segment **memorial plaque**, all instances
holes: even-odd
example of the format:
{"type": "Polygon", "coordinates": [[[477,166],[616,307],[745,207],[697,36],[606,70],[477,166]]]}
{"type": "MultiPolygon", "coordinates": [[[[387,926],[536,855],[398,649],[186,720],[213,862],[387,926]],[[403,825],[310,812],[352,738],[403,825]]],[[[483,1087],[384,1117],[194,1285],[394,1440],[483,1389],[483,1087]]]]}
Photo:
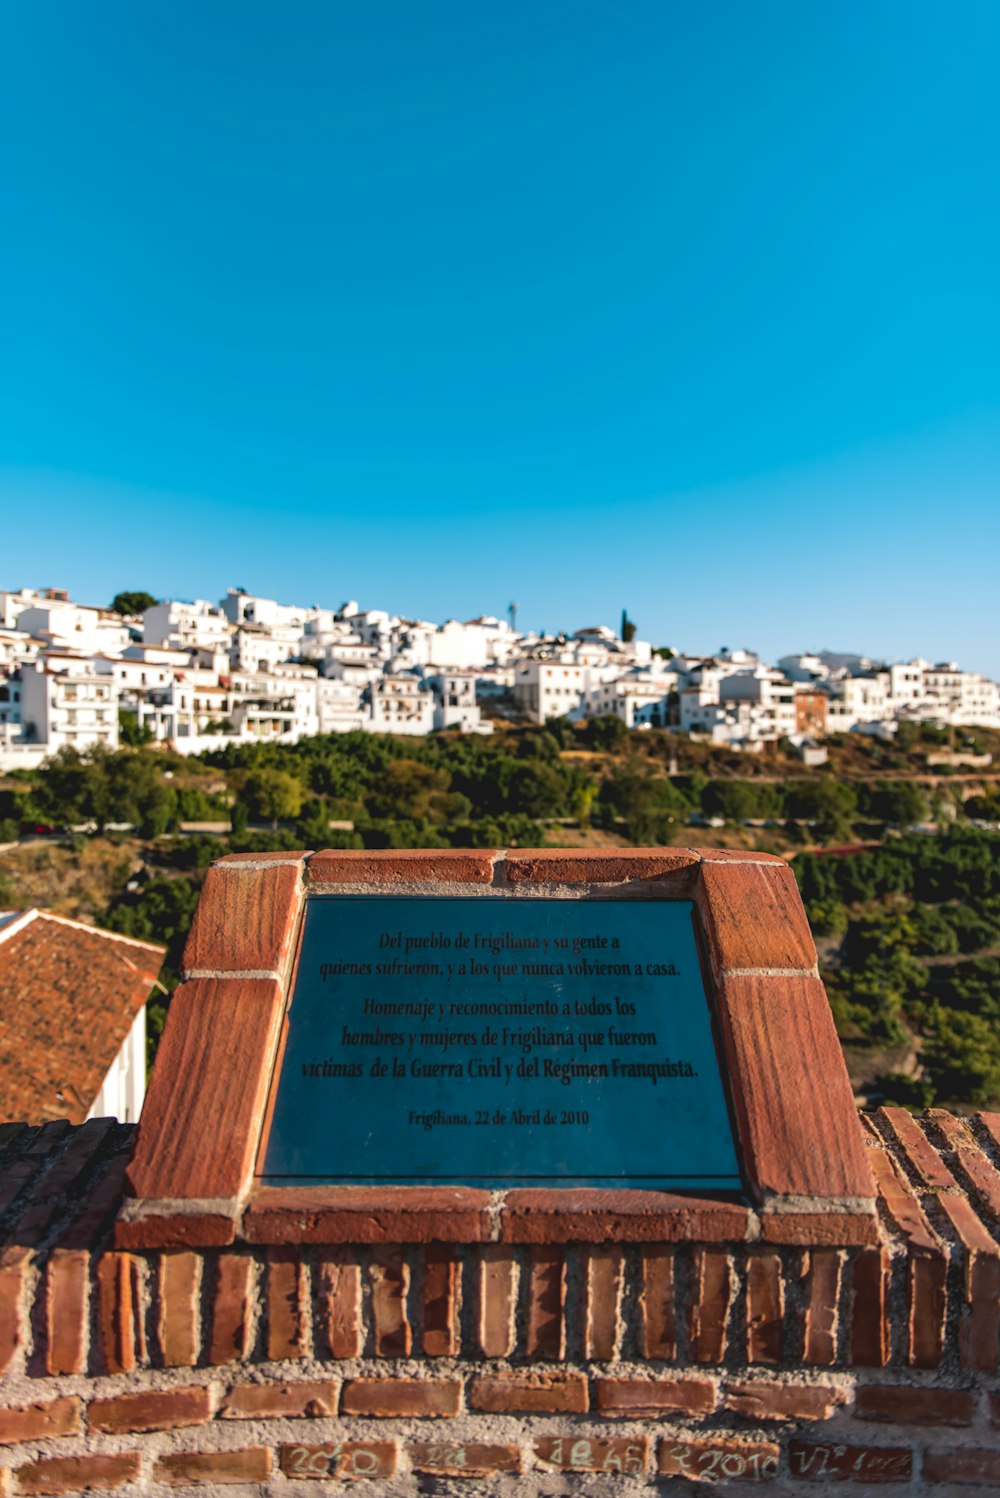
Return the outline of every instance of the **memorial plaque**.
{"type": "Polygon", "coordinates": [[[693,905],[685,901],[369,897],[320,895],[309,897],[260,1178],[269,1184],[456,1184],[497,1188],[538,1185],[740,1190],[740,1174],[695,938],[693,905]]]}

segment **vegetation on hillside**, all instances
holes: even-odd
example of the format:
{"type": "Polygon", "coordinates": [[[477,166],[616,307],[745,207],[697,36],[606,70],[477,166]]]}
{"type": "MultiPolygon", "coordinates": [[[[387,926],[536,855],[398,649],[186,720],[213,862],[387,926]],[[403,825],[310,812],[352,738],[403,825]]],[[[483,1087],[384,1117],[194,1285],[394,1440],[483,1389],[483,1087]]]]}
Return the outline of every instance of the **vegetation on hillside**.
{"type": "MultiPolygon", "coordinates": [[[[37,821],[65,831],[63,846],[26,846],[7,856],[0,896],[5,904],[42,903],[168,947],[164,978],[172,986],[206,866],[224,852],[303,847],[514,846],[715,842],[791,855],[820,948],[834,1015],[856,1078],[871,1095],[917,1104],[938,1100],[974,1104],[1000,1098],[1000,883],[995,872],[1000,838],[969,820],[1000,821],[998,782],[988,771],[965,777],[953,766],[928,768],[927,753],[942,746],[937,730],[909,731],[892,746],[850,736],[833,744],[829,765],[810,771],[783,748],[757,756],[740,755],[663,732],[626,732],[618,720],[606,717],[575,726],[558,719],[541,728],[506,728],[488,737],[447,733],[408,739],[357,733],[312,738],[293,745],[239,745],[187,760],[153,745],[133,744],[115,753],[64,751],[37,770],[0,781],[0,843],[37,821]],[[224,836],[184,835],[181,824],[214,823],[232,827],[224,836]],[[939,827],[934,837],[905,831],[930,820],[939,827]],[[840,845],[843,857],[812,849],[840,845]]],[[[959,749],[996,749],[999,735],[964,734],[959,749]]],[[[164,1013],[154,1002],[150,1022],[155,1041],[164,1013]]]]}

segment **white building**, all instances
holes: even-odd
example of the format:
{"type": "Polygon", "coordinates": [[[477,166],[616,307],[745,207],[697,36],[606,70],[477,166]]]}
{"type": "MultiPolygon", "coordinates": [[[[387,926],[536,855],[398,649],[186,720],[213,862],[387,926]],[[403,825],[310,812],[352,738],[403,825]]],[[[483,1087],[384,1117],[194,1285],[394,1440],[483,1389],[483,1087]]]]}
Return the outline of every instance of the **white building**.
{"type": "Polygon", "coordinates": [[[482,720],[481,709],[477,702],[475,674],[467,671],[451,670],[440,672],[428,678],[428,684],[432,687],[435,701],[433,725],[435,729],[456,728],[463,732],[486,734],[493,733],[493,725],[482,720]]]}
{"type": "Polygon", "coordinates": [[[724,708],[733,704],[750,708],[749,714],[737,714],[740,726],[747,726],[748,732],[741,736],[753,740],[770,741],[792,736],[796,730],[795,688],[781,672],[767,667],[758,667],[751,670],[737,672],[724,678],[719,687],[719,701],[724,708]]]}
{"type": "Polygon", "coordinates": [[[370,702],[370,731],[398,734],[426,734],[434,728],[435,699],[433,692],[415,675],[387,673],[367,689],[370,702]]]}
{"type": "Polygon", "coordinates": [[[618,718],[630,729],[640,727],[667,727],[679,684],[679,675],[675,672],[637,667],[609,681],[602,681],[587,692],[585,700],[586,717],[613,716],[618,718]]]}
{"type": "Polygon", "coordinates": [[[314,667],[303,665],[283,665],[270,671],[234,672],[232,678],[231,711],[232,730],[238,736],[252,741],[277,740],[288,742],[315,735],[319,730],[317,707],[317,674],[314,667]]]}
{"type": "Polygon", "coordinates": [[[181,650],[204,649],[210,651],[228,651],[232,626],[222,609],[204,600],[189,601],[165,600],[144,611],[142,622],[144,644],[181,650]]]}
{"type": "Polygon", "coordinates": [[[253,624],[267,628],[294,628],[301,637],[310,610],[297,605],[282,605],[271,599],[247,593],[243,590],[230,588],[220,606],[223,613],[231,625],[253,624]]]}
{"type": "Polygon", "coordinates": [[[17,628],[44,641],[46,648],[88,655],[101,653],[118,654],[131,640],[131,629],[115,611],[82,606],[59,597],[31,604],[18,612],[17,628]]]}
{"type": "Polygon", "coordinates": [[[118,689],[112,678],[98,671],[92,660],[52,652],[37,662],[20,668],[23,741],[29,745],[43,746],[48,757],[66,746],[82,751],[98,747],[114,750],[118,747],[118,689]]]}
{"type": "Polygon", "coordinates": [[[584,699],[591,685],[591,667],[566,660],[526,659],[516,662],[514,670],[514,693],[515,705],[524,716],[536,723],[543,723],[550,718],[565,717],[574,720],[584,716],[584,699]]]}
{"type": "Polygon", "coordinates": [[[362,731],[370,727],[370,708],[362,702],[362,688],[345,681],[320,678],[316,683],[318,730],[320,734],[357,730],[362,731]]]}

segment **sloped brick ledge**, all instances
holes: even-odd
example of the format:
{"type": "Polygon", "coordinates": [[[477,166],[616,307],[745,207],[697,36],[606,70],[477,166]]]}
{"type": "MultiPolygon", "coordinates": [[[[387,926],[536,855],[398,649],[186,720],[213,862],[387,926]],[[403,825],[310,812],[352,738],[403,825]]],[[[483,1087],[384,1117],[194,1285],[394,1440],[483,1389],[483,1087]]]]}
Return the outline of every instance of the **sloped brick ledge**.
{"type": "Polygon", "coordinates": [[[847,1247],[875,1241],[874,1189],[833,1024],[817,972],[815,949],[791,870],[771,855],[656,848],[607,851],[400,850],[230,856],[210,869],[182,962],[186,980],[174,996],[127,1180],[130,1197],[116,1232],[122,1249],[225,1246],[241,1237],[256,1243],[376,1241],[442,1239],[449,1241],[691,1241],[703,1237],[847,1247]],[[306,897],[310,894],[475,894],[484,899],[546,894],[558,898],[689,899],[698,911],[710,1003],[719,1033],[752,1211],[730,1202],[633,1192],[516,1192],[464,1197],[465,1210],[456,1212],[451,1188],[385,1188],[378,1214],[356,1188],[253,1192],[253,1180],[306,897]],[[241,1089],[215,1088],[211,1080],[224,1075],[246,1077],[241,1089]]]}

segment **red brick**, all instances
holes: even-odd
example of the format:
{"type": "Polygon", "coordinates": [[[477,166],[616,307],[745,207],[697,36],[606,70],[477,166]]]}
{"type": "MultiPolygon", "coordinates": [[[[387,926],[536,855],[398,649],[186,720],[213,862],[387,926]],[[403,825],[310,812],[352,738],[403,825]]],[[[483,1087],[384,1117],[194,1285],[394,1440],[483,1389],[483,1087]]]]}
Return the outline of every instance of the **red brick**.
{"type": "MultiPolygon", "coordinates": [[[[960,1170],[968,1177],[974,1196],[980,1200],[992,1218],[1000,1214],[1000,1173],[983,1152],[965,1120],[943,1110],[929,1109],[926,1116],[941,1132],[948,1148],[955,1150],[960,1170]]],[[[984,1120],[990,1115],[981,1115],[984,1120]]]]}
{"type": "Polygon", "coordinates": [[[777,1245],[836,1248],[873,1245],[879,1242],[878,1220],[874,1211],[852,1213],[830,1212],[789,1212],[761,1211],[760,1216],[760,1241],[777,1245]]]}
{"type": "Polygon", "coordinates": [[[336,1416],[340,1383],[336,1380],[304,1380],[286,1383],[239,1384],[230,1389],[219,1411],[219,1418],[225,1420],[253,1420],[263,1418],[318,1418],[336,1416]]]}
{"type": "Polygon", "coordinates": [[[227,854],[214,861],[215,866],[229,867],[250,864],[260,864],[272,866],[286,864],[301,867],[312,856],[314,849],[284,851],[262,851],[227,854]]]}
{"type": "Polygon", "coordinates": [[[337,1441],[311,1445],[281,1445],[279,1455],[281,1471],[291,1478],[319,1479],[354,1479],[390,1477],[395,1473],[397,1458],[397,1442],[337,1441]]]}
{"type": "Polygon", "coordinates": [[[874,1133],[873,1127],[864,1119],[864,1125],[868,1134],[867,1156],[883,1209],[901,1237],[905,1239],[913,1250],[927,1254],[942,1254],[942,1241],[927,1217],[902,1168],[874,1133]]]}
{"type": "Polygon", "coordinates": [[[200,1385],[162,1390],[150,1390],[91,1400],[87,1409],[88,1426],[92,1430],[111,1434],[173,1429],[206,1423],[212,1418],[211,1390],[200,1385]]]}
{"type": "Polygon", "coordinates": [[[43,1459],[21,1467],[17,1471],[18,1493],[25,1495],[49,1495],[80,1491],[92,1488],[111,1490],[138,1479],[141,1465],[140,1454],[132,1453],[69,1456],[43,1459]]]}
{"type": "MultiPolygon", "coordinates": [[[[111,1050],[124,1012],[132,1012],[127,992],[118,977],[111,978],[112,994],[101,994],[101,972],[88,966],[89,1001],[84,1030],[76,1032],[77,1017],[57,1023],[57,1034],[45,1034],[40,1027],[41,1016],[32,1014],[22,1047],[15,1032],[5,1023],[4,1050],[18,1055],[18,1075],[28,1076],[36,1063],[30,1047],[42,1045],[46,1075],[60,1075],[65,1091],[64,1105],[77,1125],[49,1168],[44,1169],[44,1186],[32,1192],[7,1228],[7,1242],[36,1244],[46,1238],[52,1225],[59,1224],[58,1246],[81,1248],[89,1246],[88,1240],[64,1242],[67,1219],[71,1222],[77,1213],[65,1213],[65,1195],[75,1195],[81,1177],[90,1173],[112,1128],[115,1121],[97,1118],[82,1123],[83,1108],[71,1103],[69,1093],[92,1095],[104,1071],[103,1054],[111,1050]],[[70,1053],[57,1055],[60,1045],[70,1053]],[[106,1011],[111,997],[111,1012],[106,1011]]],[[[144,975],[133,969],[134,1001],[141,1004],[155,978],[156,966],[163,956],[158,949],[156,962],[148,962],[144,975]]],[[[89,955],[73,946],[72,959],[53,951],[50,944],[56,933],[50,928],[40,939],[45,948],[45,961],[86,963],[89,955]]],[[[4,1106],[16,1109],[16,1084],[11,1078],[4,1085],[4,1106]]],[[[96,939],[104,946],[118,946],[96,931],[81,935],[84,945],[96,939]]],[[[58,995],[54,990],[45,1011],[45,1021],[52,1026],[58,995]]],[[[151,955],[142,948],[131,946],[131,956],[142,962],[151,955]]],[[[121,953],[109,955],[113,972],[121,971],[121,953]]],[[[15,964],[17,960],[6,946],[5,962],[15,964]]],[[[101,1166],[91,1176],[92,1187],[103,1171],[101,1166]]],[[[13,1018],[9,1000],[5,1014],[13,1018]]],[[[58,940],[66,936],[66,928],[62,928],[58,940]]]]}
{"type": "Polygon", "coordinates": [[[251,1347],[255,1268],[254,1261],[247,1255],[226,1253],[218,1256],[212,1311],[208,1360],[213,1366],[248,1357],[251,1347]]]}
{"type": "Polygon", "coordinates": [[[828,1419],[839,1406],[847,1402],[848,1392],[840,1386],[755,1380],[728,1384],[724,1402],[726,1408],[739,1415],[756,1420],[781,1420],[828,1419]]]}
{"type": "Polygon", "coordinates": [[[474,1378],[469,1386],[468,1401],[471,1408],[486,1413],[550,1414],[555,1413],[585,1413],[589,1407],[589,1393],[587,1379],[580,1373],[498,1373],[474,1378]]]}
{"type": "Polygon", "coordinates": [[[739,977],[724,978],[718,988],[718,1010],[724,1065],[732,1084],[734,1109],[746,1172],[757,1194],[782,1196],[874,1198],[874,1189],[850,1083],[825,990],[818,977],[739,977]]]}
{"type": "Polygon", "coordinates": [[[390,1417],[443,1417],[458,1414],[461,1401],[461,1383],[457,1380],[364,1378],[351,1380],[345,1384],[340,1409],[343,1415],[390,1417]]]}
{"type": "Polygon", "coordinates": [[[525,1350],[527,1355],[556,1360],[563,1359],[566,1350],[565,1337],[566,1265],[563,1253],[544,1246],[533,1246],[530,1251],[526,1291],[527,1306],[525,1332],[525,1350]]]}
{"type": "Polygon", "coordinates": [[[148,1213],[133,1221],[121,1216],[114,1224],[114,1246],[119,1250],[132,1251],[164,1249],[200,1249],[229,1246],[235,1240],[238,1215],[235,1210],[231,1213],[183,1213],[172,1210],[169,1204],[164,1203],[162,1211],[148,1213]]]}
{"type": "Polygon", "coordinates": [[[23,1343],[21,1304],[26,1283],[28,1250],[15,1248],[6,1251],[0,1262],[0,1376],[6,1373],[23,1343]]]}
{"type": "Polygon", "coordinates": [[[815,1249],[805,1256],[805,1301],[803,1317],[803,1361],[812,1365],[831,1366],[837,1362],[837,1343],[838,1309],[841,1288],[842,1268],[842,1255],[835,1250],[815,1249]]]}
{"type": "Polygon", "coordinates": [[[460,1352],[459,1302],[461,1283],[461,1263],[454,1250],[446,1245],[429,1245],[424,1252],[423,1300],[424,1304],[423,1333],[423,1351],[429,1356],[454,1356],[460,1352]]]}
{"type": "Polygon", "coordinates": [[[857,1418],[870,1421],[889,1421],[915,1425],[962,1426],[971,1424],[975,1413],[976,1398],[972,1392],[901,1385],[861,1385],[856,1389],[854,1414],[857,1418]]]}
{"type": "Polygon", "coordinates": [[[849,1364],[860,1367],[880,1367],[888,1364],[890,1349],[888,1303],[890,1284],[891,1261],[888,1249],[865,1250],[856,1256],[851,1266],[852,1307],[849,1364]]]}
{"type": "Polygon", "coordinates": [[[742,1242],[747,1239],[749,1208],[739,1203],[648,1191],[581,1188],[540,1189],[530,1188],[508,1192],[500,1228],[504,1243],[561,1244],[569,1242],[742,1242]]]}
{"type": "Polygon", "coordinates": [[[959,1346],[962,1366],[977,1372],[996,1373],[998,1369],[998,1335],[1000,1331],[1000,1259],[996,1254],[973,1252],[968,1255],[966,1265],[966,1305],[959,1326],[959,1346]]]}
{"type": "Polygon", "coordinates": [[[686,849],[668,848],[646,848],[631,850],[529,850],[506,854],[504,866],[510,884],[539,883],[576,884],[585,883],[619,884],[637,880],[662,882],[679,896],[687,894],[691,885],[691,873],[700,861],[698,855],[686,849]]]}
{"type": "Polygon", "coordinates": [[[135,1367],[136,1317],[135,1291],[137,1287],[134,1261],[131,1255],[124,1253],[105,1253],[97,1262],[97,1273],[100,1333],[106,1372],[113,1374],[130,1371],[135,1367]]]}
{"type": "Polygon", "coordinates": [[[490,1234],[489,1193],[468,1188],[442,1187],[319,1187],[258,1187],[243,1218],[243,1235],[249,1243],[297,1246],[305,1244],[423,1244],[436,1241],[466,1243],[488,1240],[490,1234]]]}
{"type": "Polygon", "coordinates": [[[908,1270],[910,1294],[908,1324],[909,1352],[908,1360],[911,1366],[928,1369],[939,1367],[944,1351],[945,1327],[947,1308],[947,1260],[941,1255],[921,1255],[910,1255],[908,1270]]]}
{"type": "Polygon", "coordinates": [[[451,1442],[447,1443],[410,1443],[407,1448],[412,1467],[419,1472],[435,1475],[463,1477],[485,1477],[497,1472],[521,1474],[523,1462],[521,1449],[517,1445],[451,1442]]]}
{"type": "Polygon", "coordinates": [[[645,1418],[678,1411],[701,1415],[713,1411],[716,1403],[716,1389],[713,1383],[704,1379],[689,1378],[653,1379],[629,1378],[601,1378],[594,1381],[596,1411],[606,1417],[636,1419],[645,1418]]]}
{"type": "Polygon", "coordinates": [[[777,1253],[750,1251],[747,1265],[747,1361],[751,1363],[781,1363],[784,1347],[783,1323],[784,1305],[781,1258],[777,1253]]]}
{"type": "Polygon", "coordinates": [[[163,1362],[167,1366],[193,1366],[198,1362],[199,1346],[198,1312],[200,1281],[203,1260],[200,1255],[183,1250],[161,1254],[159,1262],[159,1299],[157,1321],[157,1333],[163,1362]]]}
{"type": "Polygon", "coordinates": [[[96,1241],[103,1238],[119,1208],[124,1191],[124,1178],[134,1142],[131,1130],[121,1130],[116,1126],[111,1148],[97,1164],[82,1195],[76,1194],[74,1205],[67,1212],[64,1204],[54,1210],[53,1214],[59,1225],[53,1248],[80,1249],[89,1250],[96,1241]]]}
{"type": "Polygon", "coordinates": [[[81,1416],[81,1401],[75,1397],[66,1397],[19,1407],[0,1408],[0,1445],[12,1445],[24,1442],[76,1435],[82,1431],[81,1416]]]}
{"type": "Polygon", "coordinates": [[[881,1448],[828,1443],[810,1443],[795,1441],[789,1445],[790,1470],[793,1478],[811,1481],[848,1481],[873,1485],[891,1482],[908,1481],[912,1475],[912,1451],[906,1448],[881,1448]]]}
{"type": "Polygon", "coordinates": [[[8,1163],[0,1180],[0,1213],[4,1213],[31,1180],[38,1175],[40,1169],[45,1168],[62,1145],[71,1125],[66,1119],[43,1124],[22,1136],[18,1146],[17,1157],[8,1163]]]}
{"type": "Polygon", "coordinates": [[[144,1198],[236,1198],[250,1181],[284,1006],[282,987],[274,980],[213,979],[183,982],[173,994],[139,1124],[136,1149],[127,1174],[132,1195],[144,1198]],[[240,1086],[219,1086],[221,1077],[239,1077],[240,1086]]]}
{"type": "Polygon", "coordinates": [[[308,1354],[310,1313],[307,1270],[300,1256],[283,1250],[274,1250],[269,1253],[266,1268],[267,1322],[267,1356],[274,1360],[303,1357],[308,1354]]]}
{"type": "Polygon", "coordinates": [[[716,1363],[722,1361],[726,1351],[728,1318],[733,1296],[732,1261],[725,1252],[708,1249],[694,1251],[692,1266],[693,1270],[694,1290],[689,1311],[689,1335],[691,1358],[694,1363],[716,1363]]]}
{"type": "Polygon", "coordinates": [[[783,862],[765,866],[743,862],[735,863],[708,860],[700,864],[697,899],[708,941],[712,964],[718,978],[726,971],[752,969],[813,970],[817,962],[816,951],[792,869],[783,862]]]}
{"type": "Polygon", "coordinates": [[[779,1471],[780,1449],[777,1444],[761,1442],[744,1442],[723,1438],[692,1440],[671,1438],[659,1441],[658,1470],[661,1476],[685,1478],[690,1481],[712,1484],[723,1482],[766,1482],[774,1479],[779,1471]]]}
{"type": "Polygon", "coordinates": [[[640,1354],[647,1359],[672,1361],[676,1354],[676,1308],[675,1295],[674,1250],[665,1246],[650,1245],[642,1250],[642,1287],[639,1298],[640,1330],[640,1354]]]}
{"type": "Polygon", "coordinates": [[[897,1107],[882,1107],[870,1117],[883,1136],[890,1135],[901,1147],[906,1159],[921,1185],[932,1190],[952,1189],[957,1185],[955,1178],[914,1117],[907,1110],[897,1107]]]}
{"type": "Polygon", "coordinates": [[[514,1351],[516,1340],[515,1318],[518,1277],[518,1267],[511,1248],[499,1244],[486,1246],[480,1249],[478,1267],[478,1333],[480,1349],[486,1358],[507,1357],[514,1351]]]}
{"type": "Polygon", "coordinates": [[[390,1357],[408,1356],[412,1346],[412,1328],[406,1311],[411,1272],[401,1249],[380,1248],[373,1253],[369,1269],[371,1288],[371,1309],[374,1326],[375,1355],[390,1357]]]}
{"type": "Polygon", "coordinates": [[[257,1447],[231,1451],[191,1452],[177,1452],[159,1456],[153,1468],[153,1480],[175,1486],[202,1483],[220,1484],[265,1482],[271,1471],[271,1453],[269,1449],[257,1447]]]}
{"type": "Polygon", "coordinates": [[[302,897],[299,869],[280,865],[262,869],[216,864],[207,871],[184,950],[182,965],[183,972],[249,972],[282,974],[288,959],[302,897]]]}
{"type": "Polygon", "coordinates": [[[361,1318],[361,1270],[353,1254],[346,1249],[326,1255],[319,1260],[316,1269],[318,1321],[323,1330],[326,1346],[332,1357],[340,1359],[360,1357],[363,1347],[363,1336],[361,1318]]]}
{"type": "Polygon", "coordinates": [[[586,1297],[584,1331],[584,1354],[587,1359],[609,1360],[614,1358],[618,1334],[618,1311],[622,1291],[624,1260],[622,1250],[616,1246],[607,1245],[589,1248],[586,1259],[586,1297]]]}
{"type": "Polygon", "coordinates": [[[775,855],[755,850],[744,850],[707,847],[689,850],[704,863],[744,863],[778,865],[787,865],[787,860],[775,855]]]}
{"type": "Polygon", "coordinates": [[[992,1487],[1000,1485],[1000,1452],[994,1449],[951,1449],[938,1452],[929,1451],[924,1454],[923,1473],[926,1480],[935,1483],[943,1483],[951,1486],[980,1484],[992,1487]]]}
{"type": "Polygon", "coordinates": [[[492,884],[494,854],[487,850],[454,851],[433,849],[429,850],[396,850],[376,853],[363,850],[329,850],[315,854],[308,862],[309,886],[328,884],[358,884],[387,885],[435,882],[477,884],[492,884]]]}
{"type": "Polygon", "coordinates": [[[647,1472],[649,1445],[647,1438],[641,1436],[605,1439],[578,1435],[539,1438],[534,1444],[535,1457],[543,1465],[570,1472],[577,1471],[619,1475],[638,1475],[647,1472]]]}
{"type": "Polygon", "coordinates": [[[82,1250],[57,1249],[50,1255],[45,1276],[46,1343],[45,1362],[49,1374],[73,1374],[85,1371],[90,1255],[82,1250]]]}

